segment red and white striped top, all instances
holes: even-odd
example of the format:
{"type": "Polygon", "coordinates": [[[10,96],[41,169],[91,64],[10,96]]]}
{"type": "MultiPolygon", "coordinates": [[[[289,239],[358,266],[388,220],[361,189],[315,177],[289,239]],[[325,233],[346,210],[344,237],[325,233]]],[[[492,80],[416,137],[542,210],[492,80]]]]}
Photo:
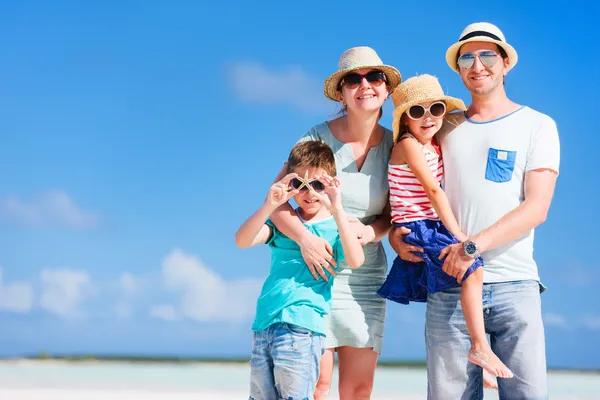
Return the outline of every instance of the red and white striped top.
{"type": "MultiPolygon", "coordinates": [[[[388,170],[388,179],[390,190],[390,199],[392,222],[397,223],[408,222],[427,219],[432,220],[440,220],[436,212],[426,194],[422,186],[407,164],[395,165],[390,164],[388,170]]],[[[440,184],[442,183],[444,170],[442,156],[437,152],[432,152],[424,146],[421,146],[425,155],[426,160],[433,175],[440,184]]]]}

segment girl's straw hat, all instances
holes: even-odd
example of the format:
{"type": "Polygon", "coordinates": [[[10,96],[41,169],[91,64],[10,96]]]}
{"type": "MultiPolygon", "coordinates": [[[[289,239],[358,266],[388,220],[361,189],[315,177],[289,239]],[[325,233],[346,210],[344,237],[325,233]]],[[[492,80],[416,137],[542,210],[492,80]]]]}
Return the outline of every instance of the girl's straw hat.
{"type": "Polygon", "coordinates": [[[509,63],[508,70],[512,69],[517,63],[518,59],[518,55],[515,49],[507,43],[505,38],[500,29],[491,23],[483,22],[477,22],[469,25],[464,29],[459,38],[458,42],[449,47],[446,53],[446,59],[447,63],[454,71],[459,72],[459,69],[457,63],[457,57],[461,46],[469,42],[477,41],[482,42],[489,42],[494,43],[501,47],[506,53],[509,59],[509,63]]]}
{"type": "Polygon", "coordinates": [[[398,137],[401,119],[404,112],[414,105],[427,102],[442,100],[445,104],[447,113],[456,110],[465,110],[467,109],[463,101],[459,99],[445,95],[436,77],[426,74],[413,77],[408,79],[398,86],[392,94],[395,109],[392,114],[393,116],[393,138],[395,143],[398,137]]]}
{"type": "Polygon", "coordinates": [[[400,72],[396,68],[384,64],[377,54],[372,48],[365,46],[361,46],[348,49],[341,56],[338,63],[338,70],[326,79],[324,85],[324,93],[327,98],[338,102],[337,91],[341,78],[348,73],[361,68],[371,68],[380,70],[386,74],[388,80],[387,85],[391,93],[398,85],[402,80],[400,72]]]}

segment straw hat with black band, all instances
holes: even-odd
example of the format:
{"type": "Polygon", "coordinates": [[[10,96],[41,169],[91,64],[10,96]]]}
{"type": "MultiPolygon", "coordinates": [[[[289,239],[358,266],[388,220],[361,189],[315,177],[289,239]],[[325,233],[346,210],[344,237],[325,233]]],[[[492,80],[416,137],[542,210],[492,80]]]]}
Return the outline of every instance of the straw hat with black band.
{"type": "Polygon", "coordinates": [[[396,68],[384,64],[377,54],[372,48],[365,46],[361,46],[348,49],[341,56],[338,62],[338,70],[326,79],[324,85],[324,93],[327,98],[338,102],[340,101],[337,94],[340,80],[347,74],[353,71],[364,68],[370,68],[379,70],[385,73],[387,80],[387,87],[391,93],[400,83],[402,79],[400,73],[396,68]]]}
{"type": "Polygon", "coordinates": [[[509,61],[508,70],[512,69],[518,62],[518,55],[515,49],[507,43],[505,37],[500,29],[491,23],[483,22],[479,22],[468,25],[461,34],[458,41],[449,47],[446,53],[446,59],[447,63],[454,71],[459,72],[459,68],[457,64],[458,54],[461,46],[469,42],[489,42],[494,43],[503,49],[507,54],[509,61]]]}
{"type": "Polygon", "coordinates": [[[443,101],[446,106],[446,113],[457,110],[461,110],[465,111],[467,109],[463,101],[457,98],[446,96],[436,77],[426,74],[409,78],[401,84],[400,84],[392,94],[394,105],[392,128],[393,128],[393,139],[395,144],[399,136],[401,117],[412,106],[422,103],[438,101],[443,101]]]}

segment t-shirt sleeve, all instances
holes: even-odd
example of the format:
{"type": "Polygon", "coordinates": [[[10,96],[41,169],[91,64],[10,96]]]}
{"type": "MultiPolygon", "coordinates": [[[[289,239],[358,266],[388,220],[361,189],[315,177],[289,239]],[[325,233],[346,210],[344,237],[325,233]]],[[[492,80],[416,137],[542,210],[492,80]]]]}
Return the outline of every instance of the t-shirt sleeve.
{"type": "Polygon", "coordinates": [[[342,244],[339,235],[338,235],[335,242],[333,246],[334,258],[338,266],[342,263],[341,262],[345,259],[345,256],[342,244]]]}
{"type": "Polygon", "coordinates": [[[273,243],[276,237],[279,233],[279,232],[273,223],[269,218],[265,223],[265,224],[269,226],[271,230],[271,234],[269,239],[265,244],[270,246],[274,244],[273,243]]]}
{"type": "Polygon", "coordinates": [[[532,134],[525,172],[538,169],[550,169],[559,172],[560,156],[560,146],[558,132],[555,121],[547,115],[537,131],[532,134]]]}
{"type": "Polygon", "coordinates": [[[297,143],[298,143],[310,140],[322,140],[322,138],[319,131],[318,126],[314,126],[308,131],[299,139],[297,143]]]}

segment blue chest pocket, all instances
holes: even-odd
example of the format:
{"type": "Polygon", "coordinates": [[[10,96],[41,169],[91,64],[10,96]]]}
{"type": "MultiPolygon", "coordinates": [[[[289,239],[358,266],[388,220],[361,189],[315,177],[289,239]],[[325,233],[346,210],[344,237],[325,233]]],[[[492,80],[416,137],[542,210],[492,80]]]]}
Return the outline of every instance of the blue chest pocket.
{"type": "Polygon", "coordinates": [[[485,177],[488,180],[499,183],[511,181],[515,164],[517,152],[515,151],[502,150],[491,148],[489,148],[485,177]]]}

